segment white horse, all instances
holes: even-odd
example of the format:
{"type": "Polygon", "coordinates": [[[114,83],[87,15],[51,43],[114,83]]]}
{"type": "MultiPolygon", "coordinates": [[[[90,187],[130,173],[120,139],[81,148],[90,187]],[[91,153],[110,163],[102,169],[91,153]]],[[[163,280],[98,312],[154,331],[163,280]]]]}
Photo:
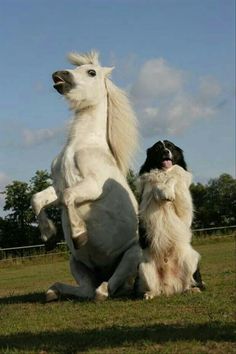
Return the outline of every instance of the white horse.
{"type": "Polygon", "coordinates": [[[35,194],[32,199],[32,205],[37,217],[43,240],[47,240],[57,231],[52,221],[47,218],[45,208],[51,205],[59,205],[62,210],[62,221],[65,239],[71,253],[70,267],[72,274],[78,285],[72,286],[57,282],[49,288],[46,294],[47,301],[57,300],[61,294],[71,295],[83,298],[102,300],[131,284],[130,280],[135,278],[141,257],[141,251],[138,244],[137,223],[137,204],[135,198],[126,181],[126,175],[130,159],[136,146],[137,138],[136,120],[128,100],[124,93],[111,82],[108,77],[113,68],[100,67],[96,51],[82,55],[71,53],[69,57],[70,62],[76,66],[75,70],[58,71],[53,74],[54,86],[57,91],[65,96],[74,112],[74,116],[70,126],[68,138],[64,148],[52,163],[52,173],[53,185],[41,192],[35,194]]]}

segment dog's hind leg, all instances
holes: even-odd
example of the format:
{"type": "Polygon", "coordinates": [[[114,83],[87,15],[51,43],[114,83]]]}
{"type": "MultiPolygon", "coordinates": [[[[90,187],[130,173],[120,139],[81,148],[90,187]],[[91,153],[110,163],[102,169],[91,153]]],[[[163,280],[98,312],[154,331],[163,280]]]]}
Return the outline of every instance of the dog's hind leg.
{"type": "Polygon", "coordinates": [[[204,290],[206,289],[206,285],[205,284],[202,280],[202,277],[200,271],[199,264],[196,270],[193,275],[193,278],[196,284],[194,287],[196,287],[200,289],[200,290],[204,290]]]}
{"type": "Polygon", "coordinates": [[[151,261],[147,262],[142,262],[139,267],[139,281],[138,292],[143,295],[146,300],[151,299],[161,294],[161,285],[159,275],[154,261],[151,261]]]}

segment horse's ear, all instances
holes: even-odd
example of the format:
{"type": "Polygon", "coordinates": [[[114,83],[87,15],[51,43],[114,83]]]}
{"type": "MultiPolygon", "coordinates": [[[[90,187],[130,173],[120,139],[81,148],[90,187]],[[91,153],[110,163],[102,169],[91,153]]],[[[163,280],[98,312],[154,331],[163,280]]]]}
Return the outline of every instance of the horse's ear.
{"type": "Polygon", "coordinates": [[[104,71],[104,76],[107,77],[109,77],[111,74],[114,68],[115,67],[102,67],[103,73],[104,71]]]}

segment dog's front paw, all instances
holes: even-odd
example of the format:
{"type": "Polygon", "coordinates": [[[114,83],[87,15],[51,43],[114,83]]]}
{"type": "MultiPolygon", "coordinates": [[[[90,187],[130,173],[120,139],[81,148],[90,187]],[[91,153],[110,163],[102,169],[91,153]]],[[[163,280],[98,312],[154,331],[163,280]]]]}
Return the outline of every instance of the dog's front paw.
{"type": "Polygon", "coordinates": [[[170,188],[164,187],[160,189],[160,188],[157,189],[155,195],[156,199],[158,199],[164,201],[169,201],[173,202],[175,199],[175,197],[174,188],[170,188]]]}
{"type": "Polygon", "coordinates": [[[157,296],[157,294],[156,293],[152,291],[149,291],[144,294],[144,299],[147,300],[151,300],[157,296]]]}
{"type": "Polygon", "coordinates": [[[174,192],[167,190],[169,191],[162,191],[162,194],[161,199],[167,201],[171,201],[172,203],[175,199],[175,195],[174,192]]]}

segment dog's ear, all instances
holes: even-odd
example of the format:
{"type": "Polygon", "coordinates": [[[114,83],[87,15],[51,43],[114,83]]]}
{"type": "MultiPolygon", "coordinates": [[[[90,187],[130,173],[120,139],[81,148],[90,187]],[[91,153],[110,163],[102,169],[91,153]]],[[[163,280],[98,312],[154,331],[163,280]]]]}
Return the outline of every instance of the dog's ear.
{"type": "Polygon", "coordinates": [[[182,149],[176,146],[176,150],[178,153],[178,162],[177,162],[179,166],[180,166],[185,170],[187,171],[187,165],[184,159],[184,153],[182,149]]]}

